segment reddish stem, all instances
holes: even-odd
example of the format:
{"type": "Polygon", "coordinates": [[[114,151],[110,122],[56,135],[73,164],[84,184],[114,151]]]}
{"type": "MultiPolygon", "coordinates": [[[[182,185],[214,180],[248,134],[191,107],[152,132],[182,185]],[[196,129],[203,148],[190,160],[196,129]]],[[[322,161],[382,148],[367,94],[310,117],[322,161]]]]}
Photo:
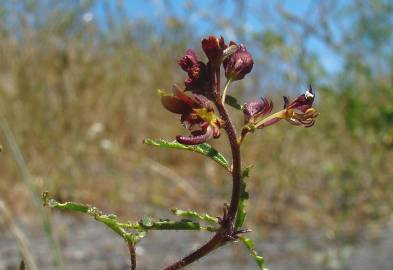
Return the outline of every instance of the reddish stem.
{"type": "Polygon", "coordinates": [[[180,260],[169,266],[164,270],[175,270],[180,269],[188,265],[205,256],[212,251],[229,241],[233,240],[236,232],[234,230],[234,222],[235,220],[240,198],[241,173],[241,169],[240,146],[237,140],[237,136],[235,128],[224,105],[221,100],[220,89],[220,72],[219,69],[214,72],[215,77],[214,86],[214,102],[221,117],[224,122],[224,128],[227,134],[231,149],[232,155],[232,177],[233,185],[230,205],[227,213],[222,218],[221,227],[213,237],[204,245],[192,253],[180,260]]]}
{"type": "Polygon", "coordinates": [[[129,243],[128,242],[128,246],[130,255],[131,266],[130,267],[131,270],[136,270],[136,253],[135,246],[133,244],[129,243]]]}

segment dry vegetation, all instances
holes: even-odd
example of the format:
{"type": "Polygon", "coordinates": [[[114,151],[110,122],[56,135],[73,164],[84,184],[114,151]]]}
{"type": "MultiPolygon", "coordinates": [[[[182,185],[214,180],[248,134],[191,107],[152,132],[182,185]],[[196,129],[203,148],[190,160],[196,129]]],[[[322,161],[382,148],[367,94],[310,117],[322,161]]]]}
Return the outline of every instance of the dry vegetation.
{"type": "MultiPolygon", "coordinates": [[[[98,26],[89,24],[70,27],[61,23],[34,28],[22,19],[17,32],[3,21],[0,27],[0,116],[7,120],[24,155],[30,171],[39,190],[49,190],[53,197],[89,203],[121,213],[124,217],[136,219],[143,213],[174,206],[185,208],[192,207],[217,214],[229,195],[230,184],[223,170],[189,153],[161,151],[142,145],[142,138],[171,138],[184,131],[176,124],[177,118],[162,109],[156,93],[157,88],[170,88],[172,80],[182,81],[175,61],[186,47],[185,42],[171,42],[170,38],[157,38],[146,46],[141,39],[121,32],[113,35],[102,33],[98,26]],[[210,194],[218,194],[219,201],[199,200],[211,198],[210,194]],[[194,188],[186,192],[185,186],[194,188]]],[[[251,217],[249,221],[262,230],[281,228],[292,230],[317,229],[334,238],[351,239],[370,226],[382,224],[390,218],[393,205],[393,157],[389,142],[389,130],[393,122],[391,74],[361,78],[360,72],[352,82],[321,87],[315,84],[319,94],[317,106],[320,115],[314,129],[294,128],[283,123],[265,130],[256,136],[247,138],[243,152],[246,160],[255,165],[249,180],[251,217]]],[[[2,135],[0,141],[4,148],[0,164],[0,197],[18,214],[33,211],[29,191],[20,179],[19,171],[2,135]]],[[[267,90],[278,101],[282,94],[267,90]]]]}

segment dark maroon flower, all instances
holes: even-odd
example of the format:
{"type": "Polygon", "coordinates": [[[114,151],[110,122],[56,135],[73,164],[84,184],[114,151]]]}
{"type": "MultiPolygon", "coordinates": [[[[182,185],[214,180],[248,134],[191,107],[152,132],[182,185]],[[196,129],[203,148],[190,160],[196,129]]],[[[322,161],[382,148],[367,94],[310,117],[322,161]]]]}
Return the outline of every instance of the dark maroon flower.
{"type": "Polygon", "coordinates": [[[191,112],[192,107],[196,105],[193,99],[187,95],[180,89],[176,86],[173,86],[173,90],[174,94],[172,95],[167,95],[162,92],[158,92],[161,96],[161,102],[164,107],[168,110],[173,113],[180,114],[186,114],[190,112],[191,112]]]}
{"type": "Polygon", "coordinates": [[[194,50],[188,49],[185,54],[185,55],[181,57],[178,61],[179,66],[185,71],[187,72],[188,76],[184,83],[187,91],[191,91],[194,93],[205,94],[203,95],[209,96],[208,93],[211,92],[211,76],[209,70],[210,66],[205,64],[198,59],[197,55],[194,50]]]}
{"type": "Polygon", "coordinates": [[[188,72],[188,70],[192,68],[195,65],[197,65],[199,60],[198,59],[196,52],[192,49],[187,49],[185,55],[181,57],[178,61],[179,66],[185,71],[188,72]]]}
{"type": "Polygon", "coordinates": [[[283,119],[294,125],[301,125],[305,127],[310,127],[314,125],[315,119],[318,115],[317,111],[312,107],[315,96],[312,89],[310,85],[308,89],[304,94],[297,97],[294,101],[290,102],[288,98],[284,96],[284,109],[269,116],[255,123],[255,128],[261,129],[271,125],[283,119]]]}
{"type": "Polygon", "coordinates": [[[271,100],[267,98],[260,98],[262,99],[246,103],[243,108],[243,112],[245,117],[245,123],[255,123],[257,119],[258,118],[271,112],[273,108],[273,104],[271,100]]]}
{"type": "Polygon", "coordinates": [[[285,96],[284,97],[284,108],[300,110],[298,111],[305,112],[310,108],[312,107],[315,96],[315,95],[311,86],[310,84],[309,86],[305,93],[296,98],[293,102],[289,103],[289,98],[285,96]]]}
{"type": "Polygon", "coordinates": [[[214,108],[212,102],[202,95],[196,94],[189,96],[182,90],[175,85],[173,88],[174,95],[167,95],[161,92],[160,91],[162,105],[169,111],[177,114],[181,114],[181,122],[189,131],[190,129],[192,135],[188,136],[176,136],[177,141],[184,144],[193,145],[202,143],[212,138],[218,138],[220,135],[220,128],[223,121],[214,114],[214,108]]]}
{"type": "Polygon", "coordinates": [[[219,38],[215,36],[207,36],[209,37],[203,39],[202,42],[202,48],[206,55],[209,61],[210,62],[211,62],[214,67],[216,67],[220,65],[223,59],[224,51],[227,47],[225,43],[224,39],[222,36],[219,38]]]}
{"type": "MultiPolygon", "coordinates": [[[[251,72],[253,65],[253,59],[250,53],[247,51],[245,46],[242,44],[238,47],[237,51],[225,59],[223,63],[225,71],[225,75],[228,80],[234,81],[244,79],[245,75],[251,72]]],[[[229,45],[235,45],[237,44],[231,41],[229,45]]]]}

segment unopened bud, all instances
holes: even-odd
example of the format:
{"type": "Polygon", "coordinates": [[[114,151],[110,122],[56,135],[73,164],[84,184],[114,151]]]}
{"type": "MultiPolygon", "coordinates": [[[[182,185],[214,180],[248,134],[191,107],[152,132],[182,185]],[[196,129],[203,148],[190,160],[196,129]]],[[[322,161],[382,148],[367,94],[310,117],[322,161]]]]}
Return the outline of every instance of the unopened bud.
{"type": "Polygon", "coordinates": [[[210,62],[216,67],[220,65],[223,60],[224,56],[224,51],[227,47],[227,46],[224,41],[223,37],[217,38],[219,37],[214,36],[210,36],[208,37],[203,39],[202,42],[202,48],[210,62]]]}
{"type": "Polygon", "coordinates": [[[250,53],[246,50],[245,46],[241,44],[238,48],[238,50],[234,53],[224,60],[224,66],[226,79],[234,81],[244,79],[245,75],[252,71],[253,63],[253,59],[250,53]]]}

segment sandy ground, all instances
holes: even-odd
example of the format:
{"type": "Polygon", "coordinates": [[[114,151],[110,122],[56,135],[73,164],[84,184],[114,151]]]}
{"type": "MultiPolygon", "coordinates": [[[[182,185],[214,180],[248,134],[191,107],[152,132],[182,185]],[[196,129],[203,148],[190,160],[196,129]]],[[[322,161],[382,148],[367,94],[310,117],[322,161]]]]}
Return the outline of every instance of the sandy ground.
{"type": "MultiPolygon", "coordinates": [[[[306,235],[302,236],[274,235],[267,239],[259,239],[257,247],[266,258],[268,268],[272,270],[327,269],[369,270],[367,269],[389,270],[393,269],[393,230],[386,229],[372,241],[366,241],[360,242],[353,246],[328,246],[317,236],[306,235]]],[[[104,226],[88,218],[79,216],[55,215],[53,220],[60,243],[66,269],[79,270],[100,270],[129,269],[129,257],[126,246],[122,240],[104,226]]],[[[152,232],[141,242],[137,249],[139,270],[159,269],[179,258],[208,240],[209,234],[198,232],[152,232]]],[[[239,242],[227,246],[202,259],[187,269],[213,269],[217,270],[232,269],[257,269],[255,263],[239,242]]],[[[48,243],[38,223],[18,222],[18,226],[22,229],[29,241],[29,248],[35,259],[40,269],[53,269],[48,243]]],[[[3,228],[0,232],[0,270],[18,269],[20,258],[19,250],[13,235],[7,230],[3,228]]]]}

